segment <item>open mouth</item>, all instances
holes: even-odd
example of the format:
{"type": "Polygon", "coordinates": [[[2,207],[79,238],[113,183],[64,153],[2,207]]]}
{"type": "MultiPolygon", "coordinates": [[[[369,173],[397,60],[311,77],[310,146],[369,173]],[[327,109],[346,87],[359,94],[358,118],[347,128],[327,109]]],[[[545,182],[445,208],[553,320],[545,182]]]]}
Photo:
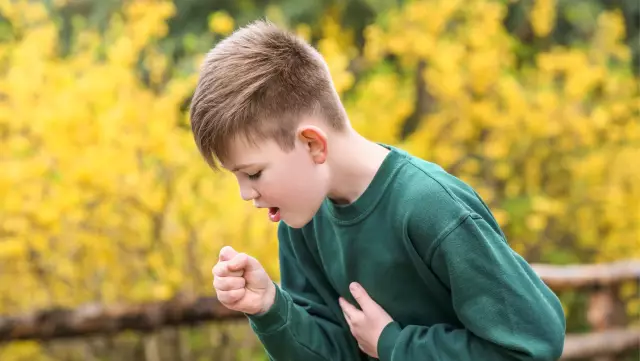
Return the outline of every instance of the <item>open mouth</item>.
{"type": "Polygon", "coordinates": [[[269,218],[272,222],[276,222],[280,221],[280,209],[277,207],[269,207],[268,210],[268,214],[269,218]]]}

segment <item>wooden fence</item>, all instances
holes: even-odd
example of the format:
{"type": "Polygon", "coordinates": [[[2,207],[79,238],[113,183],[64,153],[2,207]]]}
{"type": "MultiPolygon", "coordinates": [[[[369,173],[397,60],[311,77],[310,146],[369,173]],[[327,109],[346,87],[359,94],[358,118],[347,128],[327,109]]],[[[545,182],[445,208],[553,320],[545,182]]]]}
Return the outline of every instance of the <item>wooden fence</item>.
{"type": "MultiPolygon", "coordinates": [[[[170,326],[194,325],[206,322],[215,322],[243,318],[242,314],[227,309],[219,303],[215,297],[197,297],[180,295],[170,300],[134,305],[108,305],[91,304],[72,309],[49,309],[18,316],[0,317],[0,343],[21,340],[35,340],[46,341],[103,334],[112,334],[128,330],[147,332],[170,326]]],[[[619,287],[624,282],[640,282],[640,260],[633,260],[597,265],[553,266],[534,263],[534,268],[545,282],[556,292],[576,290],[589,293],[589,305],[586,317],[591,327],[591,332],[583,334],[567,334],[562,360],[592,358],[601,361],[612,361],[617,354],[640,348],[640,326],[627,320],[624,304],[619,297],[619,287]]]]}

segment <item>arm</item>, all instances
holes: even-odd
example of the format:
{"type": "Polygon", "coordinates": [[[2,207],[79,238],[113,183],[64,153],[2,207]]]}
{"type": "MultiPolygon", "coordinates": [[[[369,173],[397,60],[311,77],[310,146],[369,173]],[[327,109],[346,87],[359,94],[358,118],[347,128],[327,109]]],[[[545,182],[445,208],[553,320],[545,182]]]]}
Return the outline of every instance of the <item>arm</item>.
{"type": "Polygon", "coordinates": [[[549,361],[559,359],[563,349],[565,326],[565,318],[559,300],[534,272],[528,264],[510,248],[503,238],[482,217],[472,214],[463,218],[449,233],[444,235],[431,246],[423,259],[450,289],[454,308],[465,329],[453,329],[445,325],[402,327],[395,322],[385,326],[378,343],[378,351],[381,361],[455,361],[489,360],[494,361],[518,360],[525,361],[549,361]]]}
{"type": "MultiPolygon", "coordinates": [[[[276,286],[276,295],[274,305],[263,315],[250,315],[249,319],[252,327],[273,361],[348,361],[361,359],[358,348],[353,338],[346,328],[342,326],[324,302],[318,291],[305,275],[305,272],[300,265],[300,260],[294,252],[293,243],[298,245],[304,243],[300,230],[289,230],[281,224],[278,231],[281,275],[281,287],[276,286]]],[[[304,248],[304,259],[310,262],[309,253],[304,248]]],[[[305,262],[305,267],[315,267],[315,263],[305,262]]]]}

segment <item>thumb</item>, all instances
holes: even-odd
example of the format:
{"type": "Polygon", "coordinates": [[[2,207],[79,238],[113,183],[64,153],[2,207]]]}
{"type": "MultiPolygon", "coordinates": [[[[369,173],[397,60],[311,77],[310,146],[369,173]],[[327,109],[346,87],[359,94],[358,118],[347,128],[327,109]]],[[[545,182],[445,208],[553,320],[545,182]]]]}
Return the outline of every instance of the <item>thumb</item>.
{"type": "Polygon", "coordinates": [[[238,253],[238,252],[234,250],[231,246],[224,246],[220,251],[219,256],[219,260],[222,261],[226,261],[230,260],[235,257],[238,253]]]}
{"type": "Polygon", "coordinates": [[[350,285],[350,290],[354,298],[359,305],[362,311],[366,312],[372,305],[373,301],[370,297],[366,291],[361,285],[356,282],[352,282],[350,285]]]}
{"type": "Polygon", "coordinates": [[[235,257],[230,261],[228,266],[231,271],[235,271],[244,270],[244,272],[250,272],[264,269],[257,259],[248,255],[244,253],[237,253],[235,257]]]}
{"type": "Polygon", "coordinates": [[[231,271],[239,271],[245,269],[247,265],[248,261],[248,257],[246,254],[242,253],[236,253],[236,254],[228,263],[228,269],[231,271]]]}

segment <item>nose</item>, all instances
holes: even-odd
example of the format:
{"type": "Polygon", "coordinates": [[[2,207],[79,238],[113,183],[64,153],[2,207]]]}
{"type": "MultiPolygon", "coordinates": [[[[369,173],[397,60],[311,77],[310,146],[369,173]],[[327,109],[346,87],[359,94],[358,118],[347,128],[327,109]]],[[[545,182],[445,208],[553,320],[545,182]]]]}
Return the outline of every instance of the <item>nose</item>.
{"type": "Polygon", "coordinates": [[[241,184],[240,187],[240,191],[242,199],[246,201],[252,200],[258,197],[258,193],[252,186],[245,184],[241,184]]]}

